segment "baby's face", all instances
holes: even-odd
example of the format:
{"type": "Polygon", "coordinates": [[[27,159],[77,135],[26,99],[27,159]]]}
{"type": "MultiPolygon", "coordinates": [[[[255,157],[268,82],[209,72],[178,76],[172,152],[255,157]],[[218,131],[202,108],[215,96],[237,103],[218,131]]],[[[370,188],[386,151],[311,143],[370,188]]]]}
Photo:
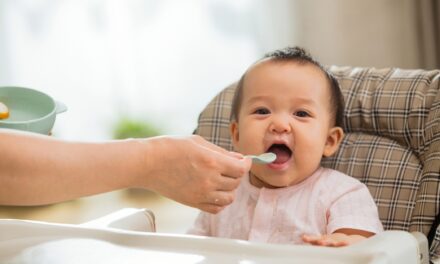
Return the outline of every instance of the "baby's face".
{"type": "Polygon", "coordinates": [[[335,152],[342,138],[342,129],[334,127],[331,123],[330,100],[330,88],[325,76],[316,66],[309,64],[302,65],[292,62],[282,62],[264,61],[255,65],[247,72],[244,83],[242,101],[238,118],[239,122],[230,124],[234,147],[243,154],[260,154],[266,152],[274,152],[278,157],[273,163],[266,165],[254,164],[251,170],[251,183],[258,187],[283,187],[297,184],[312,174],[319,167],[322,156],[330,155],[335,152]]]}

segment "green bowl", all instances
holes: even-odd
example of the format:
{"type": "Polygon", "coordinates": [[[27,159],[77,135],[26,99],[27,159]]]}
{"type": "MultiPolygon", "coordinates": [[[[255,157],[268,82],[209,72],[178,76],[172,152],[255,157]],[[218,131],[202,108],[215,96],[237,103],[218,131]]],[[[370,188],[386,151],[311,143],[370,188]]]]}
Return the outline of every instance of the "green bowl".
{"type": "Polygon", "coordinates": [[[22,87],[9,87],[0,87],[0,102],[4,103],[9,109],[9,117],[5,119],[0,119],[0,128],[4,128],[15,129],[38,133],[48,135],[51,131],[55,122],[56,114],[58,114],[66,111],[67,107],[62,103],[56,101],[46,94],[36,90],[22,87]]]}

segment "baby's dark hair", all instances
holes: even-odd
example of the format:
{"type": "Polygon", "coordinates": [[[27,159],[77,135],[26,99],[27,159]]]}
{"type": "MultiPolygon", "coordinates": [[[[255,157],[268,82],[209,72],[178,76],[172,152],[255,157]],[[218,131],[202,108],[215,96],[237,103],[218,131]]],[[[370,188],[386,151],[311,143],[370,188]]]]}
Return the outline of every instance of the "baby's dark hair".
{"type": "MultiPolygon", "coordinates": [[[[339,127],[343,126],[344,103],[344,99],[340,89],[339,83],[335,77],[309,54],[302,48],[298,47],[288,47],[283,49],[278,50],[268,53],[261,59],[257,61],[257,63],[264,60],[269,60],[277,62],[293,62],[302,65],[307,64],[311,64],[319,68],[324,74],[329,84],[331,91],[330,105],[332,113],[334,117],[334,125],[339,127]]],[[[237,85],[234,97],[232,102],[231,117],[231,121],[233,120],[238,121],[238,117],[242,99],[244,81],[246,73],[245,72],[237,85]]]]}

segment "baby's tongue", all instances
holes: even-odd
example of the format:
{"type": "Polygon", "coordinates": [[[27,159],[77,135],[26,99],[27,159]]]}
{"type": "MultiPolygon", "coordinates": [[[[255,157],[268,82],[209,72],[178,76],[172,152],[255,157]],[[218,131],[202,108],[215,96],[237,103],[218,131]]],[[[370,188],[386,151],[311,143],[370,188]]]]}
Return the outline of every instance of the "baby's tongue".
{"type": "Polygon", "coordinates": [[[280,147],[276,146],[270,148],[269,151],[274,153],[275,155],[276,153],[276,160],[272,163],[280,164],[284,163],[290,159],[291,153],[284,147],[280,147]]]}

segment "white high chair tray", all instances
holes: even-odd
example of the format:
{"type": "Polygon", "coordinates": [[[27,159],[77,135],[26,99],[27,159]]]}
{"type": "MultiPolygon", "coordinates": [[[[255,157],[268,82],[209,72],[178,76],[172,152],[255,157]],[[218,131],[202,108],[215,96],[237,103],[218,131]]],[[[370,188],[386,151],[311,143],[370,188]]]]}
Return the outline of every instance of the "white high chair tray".
{"type": "Polygon", "coordinates": [[[340,248],[330,248],[310,246],[264,244],[238,240],[180,235],[161,234],[157,233],[133,231],[104,227],[100,228],[89,225],[73,225],[21,220],[0,220],[0,263],[243,263],[376,263],[428,263],[419,257],[427,253],[420,252],[418,237],[406,232],[396,231],[388,231],[352,246],[340,248]]]}

